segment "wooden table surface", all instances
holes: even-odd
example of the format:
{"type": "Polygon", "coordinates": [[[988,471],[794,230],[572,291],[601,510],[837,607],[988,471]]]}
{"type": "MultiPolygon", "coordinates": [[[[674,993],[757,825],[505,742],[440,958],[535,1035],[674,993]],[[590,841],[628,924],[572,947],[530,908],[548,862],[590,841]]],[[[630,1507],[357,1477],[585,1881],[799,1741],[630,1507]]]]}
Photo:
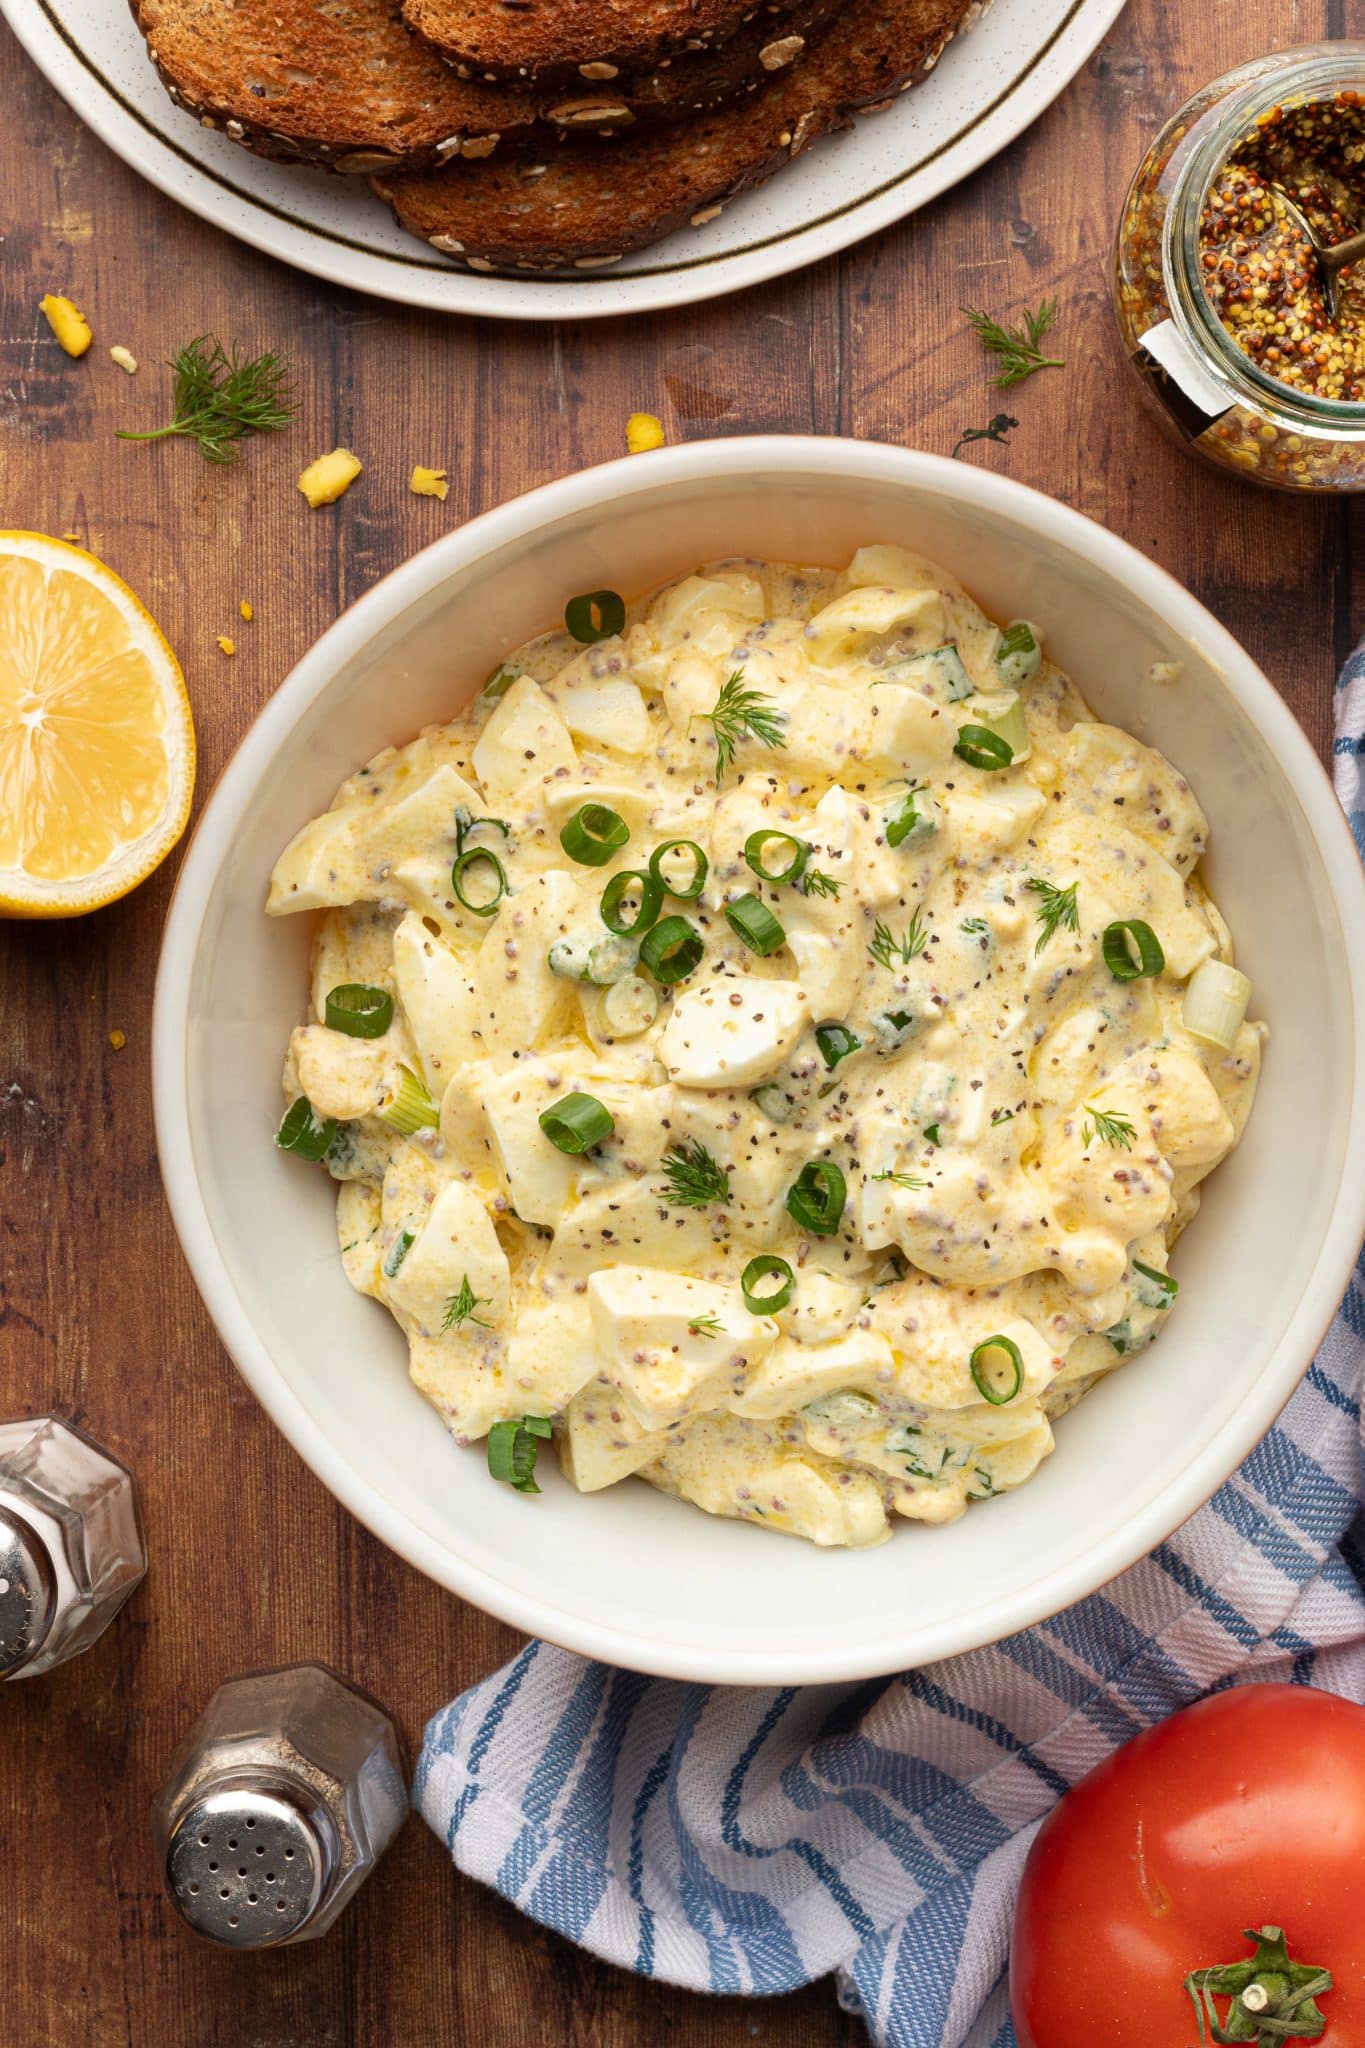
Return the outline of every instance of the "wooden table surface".
{"type": "MultiPolygon", "coordinates": [[[[1273,45],[1363,29],[1355,0],[1133,0],[1099,52],[1034,131],[949,197],[837,260],[724,303],[613,323],[522,327],[432,317],[355,297],[258,258],[141,183],[87,133],[1,31],[3,212],[0,222],[0,524],[80,535],[154,610],[184,664],[199,730],[201,800],[258,708],[337,612],[427,541],[528,487],[620,453],[630,410],[658,412],[673,440],[763,430],[855,435],[941,451],[1000,405],[958,309],[964,299],[1002,313],[1057,293],[1066,370],[1038,375],[1006,401],[1021,423],[1010,445],[969,452],[1104,522],[1169,568],[1245,641],[1325,752],[1333,672],[1365,622],[1354,504],[1290,501],[1208,475],[1159,438],[1137,406],[1107,310],[1107,250],[1127,177],[1161,119],[1204,79],[1273,45]],[[294,431],[215,471],[187,444],[135,448],[112,434],[169,386],[157,363],[203,330],[294,356],[304,407],[294,431]],[[366,475],[337,507],[313,514],[293,487],[302,461],[340,443],[362,454],[366,475]],[[70,292],[91,317],[98,342],[82,363],[61,355],[36,311],[44,291],[70,292]],[[407,492],[413,462],[446,465],[452,485],[445,505],[407,492]],[[132,386],[105,350],[127,344],[144,366],[132,386]]],[[[158,940],[177,865],[174,857],[134,896],[82,922],[0,926],[0,1416],[56,1410],[125,1455],[140,1479],[152,1559],[148,1580],[95,1651],[47,1679],[0,1689],[0,1860],[7,1913],[0,2028],[5,2047],[460,2048],[632,2048],[648,2036],[684,2048],[824,2048],[865,2038],[824,1984],[779,2001],[720,2002],[648,1984],[590,1960],[450,1871],[439,1843],[415,1819],[338,1930],[316,1946],[239,1960],[195,1942],[163,1900],[147,1837],[146,1810],[176,1737],[226,1674],[320,1657],[383,1697],[415,1746],[427,1714],[517,1648],[512,1633],[440,1591],[388,1553],[333,1502],[259,1410],[223,1352],[181,1260],[159,1185],[148,1096],[150,1009],[158,940]]]]}

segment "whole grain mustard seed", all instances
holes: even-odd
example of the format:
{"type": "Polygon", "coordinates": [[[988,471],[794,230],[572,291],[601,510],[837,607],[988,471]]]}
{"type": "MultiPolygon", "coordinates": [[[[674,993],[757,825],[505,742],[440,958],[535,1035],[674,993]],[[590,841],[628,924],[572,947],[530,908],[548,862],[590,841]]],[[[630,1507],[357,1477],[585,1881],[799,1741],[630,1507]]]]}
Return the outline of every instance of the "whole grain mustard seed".
{"type": "Polygon", "coordinates": [[[1337,314],[1331,318],[1323,277],[1306,234],[1284,203],[1287,193],[1325,246],[1334,245],[1365,226],[1365,95],[1344,89],[1329,97],[1282,104],[1268,110],[1230,154],[1211,184],[1200,222],[1200,261],[1205,292],[1223,327],[1251,362],[1281,383],[1326,400],[1355,402],[1365,398],[1365,275],[1365,264],[1348,266],[1339,273],[1337,314]]]}

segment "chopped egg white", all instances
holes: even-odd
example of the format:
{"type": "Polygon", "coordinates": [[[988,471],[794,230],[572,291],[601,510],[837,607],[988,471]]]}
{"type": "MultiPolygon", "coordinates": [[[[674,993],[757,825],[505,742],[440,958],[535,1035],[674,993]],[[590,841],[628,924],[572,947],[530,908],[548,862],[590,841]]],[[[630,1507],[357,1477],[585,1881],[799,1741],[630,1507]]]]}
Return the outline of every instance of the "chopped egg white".
{"type": "Polygon", "coordinates": [[[863,548],[842,573],[733,561],[706,567],[629,610],[623,630],[585,647],[558,631],[517,650],[471,708],[362,767],[276,863],[269,912],[318,911],[310,1020],[291,1036],[284,1090],[339,1126],[328,1150],[346,1275],[393,1313],[409,1341],[413,1377],[462,1444],[523,1416],[552,1417],[562,1469],[585,1492],[637,1475],[695,1506],[829,1545],[865,1546],[885,1538],[896,1516],[936,1523],[1027,1479],[1053,1446],[1052,1424],[1092,1383],[1157,1336],[1176,1299],[1166,1260],[1206,1177],[1237,1143],[1254,1099],[1265,1027],[1242,1023],[1230,1052],[1183,1026],[1184,986],[1204,961],[1231,961],[1231,938],[1197,871],[1208,830],[1193,791],[1162,754],[1093,716],[1035,643],[996,659],[1002,636],[950,575],[900,549],[863,548]],[[351,1037],[326,1023],[328,991],[351,982],[386,991],[394,1007],[379,1036],[351,1037]],[[408,1136],[386,1120],[405,1068],[426,1087],[431,1116],[408,1136]],[[1165,959],[1154,974],[1112,947],[1124,922],[1150,929],[1165,959]],[[584,805],[606,807],[620,843],[578,852],[584,805]],[[549,1135],[574,1099],[589,1102],[583,1149],[564,1149],[549,1135]],[[628,931],[655,853],[663,882],[701,892],[658,897],[628,931]],[[1002,765],[981,758],[981,730],[1014,733],[1002,765]],[[764,1254],[791,1269],[752,1283],[747,1269],[764,1254]],[[619,912],[604,919],[603,892],[621,875],[619,912]]]}

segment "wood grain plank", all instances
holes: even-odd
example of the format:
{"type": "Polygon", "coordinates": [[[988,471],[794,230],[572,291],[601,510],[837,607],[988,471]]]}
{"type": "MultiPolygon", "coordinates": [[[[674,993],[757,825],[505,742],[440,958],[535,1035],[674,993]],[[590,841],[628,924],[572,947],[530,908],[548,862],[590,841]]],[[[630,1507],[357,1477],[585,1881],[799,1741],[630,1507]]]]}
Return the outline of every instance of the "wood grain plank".
{"type": "MultiPolygon", "coordinates": [[[[942,451],[999,405],[958,309],[965,299],[1000,311],[1059,292],[1068,371],[1037,377],[1006,402],[1021,422],[1010,446],[970,452],[1099,518],[1171,569],[1246,641],[1324,750],[1334,666],[1365,620],[1365,550],[1355,546],[1357,507],[1276,500],[1202,473],[1155,433],[1130,394],[1107,306],[1107,249],[1125,178],[1162,116],[1205,76],[1275,43],[1346,31],[1340,0],[1244,0],[1239,9],[1135,0],[1066,98],[1014,149],[909,223],[803,275],[671,316],[525,329],[385,307],[262,261],[141,184],[86,133],[3,35],[5,234],[0,282],[0,514],[7,524],[78,533],[150,603],[183,658],[199,726],[201,801],[253,714],[336,612],[422,544],[518,491],[620,453],[630,410],[659,412],[673,439],[761,430],[853,433],[942,451]],[[113,430],[162,418],[170,384],[158,362],[202,329],[294,355],[302,407],[297,429],[227,473],[207,470],[191,448],[119,444],[113,430]],[[303,460],[341,442],[361,453],[367,472],[340,507],[312,515],[293,487],[303,460]],[[97,347],[82,365],[62,358],[35,313],[42,291],[69,288],[96,320],[97,347]],[[406,492],[414,461],[450,469],[446,505],[406,492]],[[130,380],[104,354],[118,340],[144,365],[130,380]]],[[[633,2047],[656,2038],[678,2048],[850,2048],[864,2036],[823,1985],[779,2001],[708,2001],[599,1966],[450,1872],[440,1845],[415,1822],[332,1939],[277,1956],[233,1960],[192,1941],[165,1906],[150,1854],[145,1812],[179,1730],[230,1670],[321,1656],[389,1701],[414,1747],[427,1714],[514,1649],[513,1634],[421,1580],[346,1516],[279,1437],[233,1371],[187,1278],[159,1190],[149,1115],[149,997],[175,862],[124,903],[72,926],[0,929],[0,1414],[61,1409],[129,1458],[142,1483],[154,1567],[121,1623],[88,1657],[39,1684],[0,1688],[0,1866],[14,1874],[3,2030],[29,2047],[408,2048],[633,2047]]]]}

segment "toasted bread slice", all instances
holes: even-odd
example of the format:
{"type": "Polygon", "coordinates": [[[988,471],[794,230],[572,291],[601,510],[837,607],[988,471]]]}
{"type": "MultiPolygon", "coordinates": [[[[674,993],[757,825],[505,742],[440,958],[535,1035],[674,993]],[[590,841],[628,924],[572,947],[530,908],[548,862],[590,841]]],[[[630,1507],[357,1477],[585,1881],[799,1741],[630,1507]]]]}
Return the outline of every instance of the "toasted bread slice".
{"type": "Polygon", "coordinates": [[[451,58],[466,76],[492,81],[565,85],[621,83],[622,74],[650,72],[671,59],[724,43],[749,20],[767,18],[773,40],[781,37],[780,19],[794,0],[404,0],[404,12],[417,31],[451,58]]]}
{"type": "Polygon", "coordinates": [[[458,158],[479,159],[501,150],[550,147],[556,135],[606,137],[646,122],[680,120],[757,87],[800,58],[838,11],[844,0],[796,0],[781,49],[771,50],[764,22],[751,22],[724,47],[624,82],[626,91],[580,88],[572,92],[516,90],[463,79],[409,30],[390,0],[213,0],[133,0],[134,12],[170,97],[194,116],[268,158],[314,162],[345,172],[430,169],[458,158]]]}
{"type": "Polygon", "coordinates": [[[711,112],[682,126],[625,136],[610,146],[460,165],[427,176],[381,172],[372,182],[406,229],[473,269],[563,270],[601,268],[691,222],[699,227],[740,191],[770,176],[820,135],[849,124],[856,111],[881,108],[926,74],[956,30],[982,12],[982,0],[849,0],[834,32],[822,39],[805,60],[741,103],[711,112]]]}

